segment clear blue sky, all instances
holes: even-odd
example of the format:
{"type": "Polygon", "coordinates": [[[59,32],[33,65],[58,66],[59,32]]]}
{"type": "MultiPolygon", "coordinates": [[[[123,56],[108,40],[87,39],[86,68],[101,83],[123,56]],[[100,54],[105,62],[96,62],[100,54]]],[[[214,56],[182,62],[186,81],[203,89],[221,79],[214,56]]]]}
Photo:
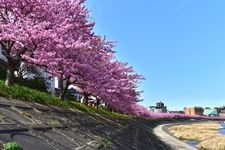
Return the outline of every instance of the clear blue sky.
{"type": "Polygon", "coordinates": [[[145,100],[141,103],[145,106],[153,105],[160,100],[164,102],[169,109],[183,109],[184,106],[218,106],[225,105],[225,0],[143,0],[139,1],[135,0],[86,0],[87,7],[91,10],[91,15],[96,22],[95,32],[105,36],[110,40],[117,41],[116,54],[118,59],[127,62],[135,68],[136,72],[144,75],[147,79],[140,84],[140,89],[145,90],[141,97],[145,100]]]}

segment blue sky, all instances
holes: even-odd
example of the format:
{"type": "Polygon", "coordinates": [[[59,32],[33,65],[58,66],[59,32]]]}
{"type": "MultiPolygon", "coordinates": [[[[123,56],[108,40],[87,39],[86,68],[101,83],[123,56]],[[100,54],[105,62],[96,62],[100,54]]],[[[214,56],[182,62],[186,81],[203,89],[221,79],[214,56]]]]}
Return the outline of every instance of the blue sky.
{"type": "Polygon", "coordinates": [[[140,84],[140,89],[145,91],[141,97],[145,100],[141,103],[145,106],[153,105],[158,101],[163,101],[169,109],[183,109],[184,106],[207,106],[211,107],[225,105],[225,0],[219,0],[144,0],[140,1],[126,0],[87,0],[86,5],[91,12],[91,15],[96,22],[95,32],[101,35],[105,35],[108,40],[117,41],[116,48],[117,53],[116,55],[119,60],[127,62],[134,67],[135,71],[143,75],[147,79],[140,84]]]}

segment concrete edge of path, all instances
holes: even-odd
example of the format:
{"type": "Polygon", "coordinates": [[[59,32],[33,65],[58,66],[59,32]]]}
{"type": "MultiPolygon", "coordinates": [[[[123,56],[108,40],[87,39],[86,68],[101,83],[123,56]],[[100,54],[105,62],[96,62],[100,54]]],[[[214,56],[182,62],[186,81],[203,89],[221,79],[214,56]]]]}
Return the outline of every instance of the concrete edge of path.
{"type": "Polygon", "coordinates": [[[171,147],[171,149],[176,150],[198,150],[198,149],[189,145],[184,142],[181,141],[170,135],[166,132],[165,132],[163,128],[169,125],[173,125],[171,124],[162,124],[164,125],[159,125],[153,129],[153,133],[158,137],[159,137],[159,139],[171,147]]]}

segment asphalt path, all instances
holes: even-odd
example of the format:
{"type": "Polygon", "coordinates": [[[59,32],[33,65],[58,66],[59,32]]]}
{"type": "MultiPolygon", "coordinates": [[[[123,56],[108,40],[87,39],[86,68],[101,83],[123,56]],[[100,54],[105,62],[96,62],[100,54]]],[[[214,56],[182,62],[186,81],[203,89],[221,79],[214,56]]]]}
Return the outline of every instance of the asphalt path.
{"type": "Polygon", "coordinates": [[[153,133],[162,141],[171,147],[171,149],[176,150],[197,150],[197,148],[191,146],[186,143],[179,140],[167,133],[165,129],[167,126],[176,125],[174,124],[161,124],[163,125],[159,125],[153,129],[153,133]]]}

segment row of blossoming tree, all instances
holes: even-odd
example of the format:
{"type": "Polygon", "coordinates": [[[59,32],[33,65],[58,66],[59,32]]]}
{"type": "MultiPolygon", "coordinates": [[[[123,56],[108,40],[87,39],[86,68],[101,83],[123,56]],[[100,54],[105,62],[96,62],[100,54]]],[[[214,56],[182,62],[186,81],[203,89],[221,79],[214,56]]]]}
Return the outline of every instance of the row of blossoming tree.
{"type": "Polygon", "coordinates": [[[25,62],[29,64],[45,67],[50,74],[59,78],[66,83],[60,94],[60,98],[64,99],[66,93],[69,85],[74,85],[80,87],[84,92],[86,96],[91,95],[95,96],[97,99],[101,99],[115,109],[128,113],[131,104],[136,104],[139,100],[140,93],[137,89],[137,83],[144,78],[135,72],[128,64],[116,60],[114,56],[113,43],[98,35],[93,32],[94,22],[91,21],[88,11],[84,4],[84,0],[0,0],[0,44],[4,54],[7,59],[7,72],[5,84],[9,86],[13,85],[14,72],[16,68],[21,62],[25,62]]]}
{"type": "Polygon", "coordinates": [[[64,99],[66,93],[69,85],[74,85],[83,89],[85,96],[91,95],[95,96],[97,100],[101,99],[111,107],[127,114],[144,117],[159,118],[165,117],[170,118],[178,117],[187,118],[191,117],[187,115],[171,114],[157,114],[151,113],[144,107],[138,104],[140,93],[137,89],[137,84],[144,78],[135,72],[128,64],[116,60],[114,56],[113,43],[98,35],[93,32],[94,22],[91,21],[88,11],[84,4],[84,0],[0,0],[0,45],[7,60],[7,74],[5,84],[10,87],[13,84],[14,72],[16,68],[21,62],[25,62],[29,64],[45,67],[50,74],[59,78],[66,83],[60,95],[61,99],[64,99]]]}

